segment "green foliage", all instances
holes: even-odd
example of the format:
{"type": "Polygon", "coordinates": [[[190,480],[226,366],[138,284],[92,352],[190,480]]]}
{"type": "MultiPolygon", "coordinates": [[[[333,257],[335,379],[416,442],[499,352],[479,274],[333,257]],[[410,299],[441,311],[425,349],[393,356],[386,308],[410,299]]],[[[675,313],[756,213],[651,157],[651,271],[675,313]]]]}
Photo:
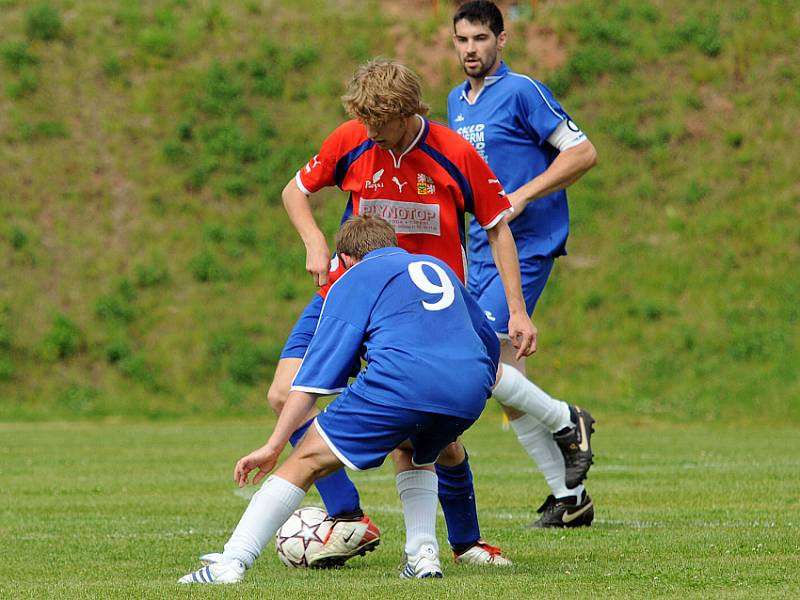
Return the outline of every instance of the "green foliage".
{"type": "Polygon", "coordinates": [[[148,54],[165,59],[173,57],[176,52],[177,46],[176,34],[173,30],[162,27],[148,27],[143,29],[140,35],[139,40],[142,47],[148,54]]]}
{"type": "Polygon", "coordinates": [[[63,313],[58,313],[52,319],[51,327],[41,342],[42,355],[47,360],[62,360],[71,357],[84,350],[86,346],[85,336],[76,323],[63,313]]]}
{"type": "Polygon", "coordinates": [[[124,67],[122,61],[119,56],[113,54],[104,59],[102,66],[102,70],[105,77],[109,79],[115,79],[120,77],[124,72],[124,67]]]}
{"type": "Polygon", "coordinates": [[[189,260],[189,270],[197,282],[210,283],[221,281],[227,278],[227,273],[221,265],[215,255],[207,249],[203,249],[189,260]]]}
{"type": "Polygon", "coordinates": [[[289,62],[289,67],[293,70],[301,70],[319,61],[320,57],[320,50],[313,45],[307,43],[302,46],[295,48],[290,51],[288,62],[289,62]]]}
{"type": "Polygon", "coordinates": [[[52,41],[60,37],[62,32],[62,21],[59,12],[52,5],[45,3],[38,3],[29,7],[25,13],[25,30],[29,39],[34,40],[52,41]]]}
{"type": "Polygon", "coordinates": [[[6,84],[6,91],[9,96],[14,99],[19,99],[27,97],[33,94],[38,90],[39,84],[39,76],[36,70],[29,67],[25,67],[20,70],[16,79],[13,79],[6,84]]]}
{"type": "Polygon", "coordinates": [[[169,271],[165,265],[154,263],[149,264],[139,263],[134,267],[135,281],[135,285],[140,288],[149,288],[161,286],[169,283],[171,279],[169,271]]]}
{"type": "Polygon", "coordinates": [[[21,136],[24,141],[32,141],[63,138],[69,137],[66,126],[62,121],[41,121],[33,123],[22,122],[18,124],[19,131],[21,136]]]}
{"type": "Polygon", "coordinates": [[[131,357],[132,351],[129,344],[126,340],[117,338],[110,341],[104,346],[104,353],[107,361],[113,365],[131,357]]]}
{"type": "Polygon", "coordinates": [[[158,393],[166,390],[162,375],[157,367],[140,354],[129,354],[120,358],[116,365],[120,372],[122,374],[129,379],[140,384],[146,389],[151,392],[158,393]]]}
{"type": "Polygon", "coordinates": [[[133,290],[130,283],[127,279],[123,279],[117,285],[117,291],[99,297],[95,303],[95,314],[102,319],[111,322],[126,324],[132,322],[136,316],[136,310],[133,304],[135,297],[133,290]]]}
{"type": "Polygon", "coordinates": [[[100,390],[94,387],[76,384],[72,384],[61,393],[58,402],[60,406],[73,416],[83,416],[95,414],[96,410],[101,394],[100,390]]]}
{"type": "Polygon", "coordinates": [[[27,245],[29,238],[26,232],[22,228],[15,224],[9,228],[8,235],[8,240],[11,246],[16,250],[22,250],[27,245]]]}
{"type": "Polygon", "coordinates": [[[31,52],[29,43],[22,41],[8,41],[0,45],[0,57],[5,65],[15,73],[19,73],[23,68],[33,66],[39,63],[35,55],[31,52]]]}

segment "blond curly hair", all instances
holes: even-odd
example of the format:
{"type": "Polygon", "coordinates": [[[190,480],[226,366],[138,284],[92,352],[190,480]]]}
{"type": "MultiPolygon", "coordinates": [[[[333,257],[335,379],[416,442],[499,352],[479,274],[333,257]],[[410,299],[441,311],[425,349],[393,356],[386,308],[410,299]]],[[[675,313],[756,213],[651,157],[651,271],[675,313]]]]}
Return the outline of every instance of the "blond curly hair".
{"type": "Polygon", "coordinates": [[[367,124],[380,126],[395,118],[407,117],[416,114],[426,115],[430,108],[422,99],[421,82],[418,76],[406,66],[394,60],[379,58],[370,61],[358,67],[348,85],[346,93],[342,97],[343,106],[350,116],[367,124]]]}

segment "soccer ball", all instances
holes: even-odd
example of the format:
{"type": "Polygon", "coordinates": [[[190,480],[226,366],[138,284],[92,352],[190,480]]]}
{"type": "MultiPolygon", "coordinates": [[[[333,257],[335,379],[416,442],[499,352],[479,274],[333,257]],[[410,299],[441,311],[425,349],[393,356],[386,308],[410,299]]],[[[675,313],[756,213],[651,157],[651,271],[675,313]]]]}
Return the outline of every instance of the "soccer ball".
{"type": "Polygon", "coordinates": [[[315,507],[305,507],[296,510],[276,533],[275,538],[276,551],[281,561],[290,568],[304,568],[308,566],[308,558],[322,548],[333,523],[324,509],[315,507]]]}

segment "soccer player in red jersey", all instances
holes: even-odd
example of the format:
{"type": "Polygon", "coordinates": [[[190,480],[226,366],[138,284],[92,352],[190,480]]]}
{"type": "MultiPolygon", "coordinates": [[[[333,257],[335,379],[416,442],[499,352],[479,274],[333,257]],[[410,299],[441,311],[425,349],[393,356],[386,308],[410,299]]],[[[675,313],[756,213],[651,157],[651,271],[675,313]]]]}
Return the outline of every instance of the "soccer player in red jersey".
{"type": "MultiPolygon", "coordinates": [[[[392,223],[400,246],[410,252],[430,254],[446,262],[464,281],[466,258],[465,214],[470,212],[485,229],[504,286],[509,308],[509,334],[521,357],[536,351],[536,330],[528,316],[522,295],[515,243],[504,217],[511,207],[495,175],[468,142],[451,129],[424,118],[429,108],[422,101],[420,80],[407,67],[390,60],[374,60],[357,69],[342,100],[352,120],[343,123],[323,143],[320,150],[283,189],[283,203],[307,250],[306,268],[321,289],[299,319],[284,348],[268,396],[272,408],[279,414],[315,329],[327,287],[342,272],[311,212],[309,196],[325,187],[335,185],[349,194],[342,221],[354,214],[375,214],[392,223]]],[[[439,468],[448,471],[447,484],[439,486],[439,496],[448,525],[448,536],[458,561],[470,563],[509,564],[498,549],[480,539],[472,477],[464,447],[457,441],[440,456],[439,468]]],[[[342,469],[316,484],[330,514],[338,521],[326,547],[320,554],[319,561],[346,560],[360,553],[360,538],[372,539],[375,527],[361,511],[357,490],[342,469]]],[[[317,413],[316,409],[291,440],[297,443],[317,413]]]]}

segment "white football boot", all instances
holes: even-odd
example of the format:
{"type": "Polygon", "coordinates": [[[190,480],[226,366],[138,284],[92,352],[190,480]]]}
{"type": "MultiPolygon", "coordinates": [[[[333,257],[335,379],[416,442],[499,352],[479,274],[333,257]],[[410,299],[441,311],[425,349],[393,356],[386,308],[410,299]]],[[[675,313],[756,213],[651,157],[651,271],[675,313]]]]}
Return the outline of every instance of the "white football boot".
{"type": "Polygon", "coordinates": [[[413,555],[407,556],[407,562],[399,577],[406,579],[419,578],[442,578],[443,575],[437,549],[431,544],[423,544],[417,552],[413,555]]]}
{"type": "Polygon", "coordinates": [[[178,582],[182,584],[233,584],[241,582],[244,578],[244,574],[246,569],[245,565],[239,560],[223,560],[209,564],[198,570],[190,573],[180,578],[178,582]]]}

